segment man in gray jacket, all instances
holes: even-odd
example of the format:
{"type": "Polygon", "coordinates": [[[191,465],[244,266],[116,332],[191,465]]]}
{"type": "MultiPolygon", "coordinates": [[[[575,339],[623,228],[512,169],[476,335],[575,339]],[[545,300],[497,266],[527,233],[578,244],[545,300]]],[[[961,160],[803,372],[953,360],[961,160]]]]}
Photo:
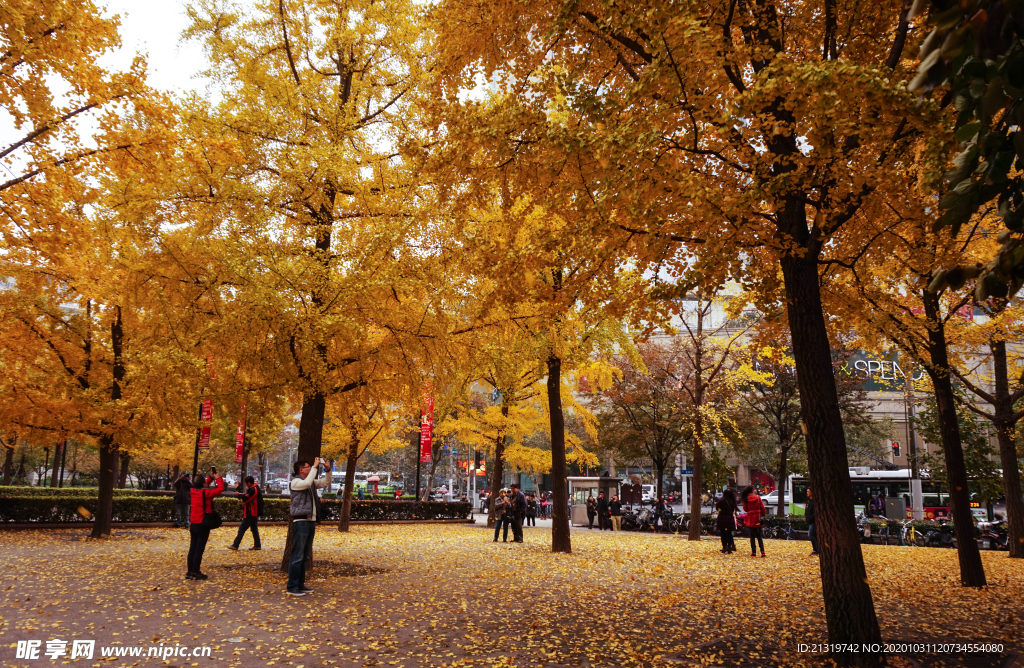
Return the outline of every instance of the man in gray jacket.
{"type": "Polygon", "coordinates": [[[305,563],[307,552],[311,551],[320,505],[316,490],[329,486],[332,481],[331,469],[328,465],[325,477],[316,478],[319,465],[327,466],[327,461],[317,457],[312,464],[305,460],[296,461],[293,468],[293,477],[290,483],[290,513],[292,521],[293,544],[288,574],[287,594],[291,596],[303,596],[314,592],[305,586],[305,563]]]}

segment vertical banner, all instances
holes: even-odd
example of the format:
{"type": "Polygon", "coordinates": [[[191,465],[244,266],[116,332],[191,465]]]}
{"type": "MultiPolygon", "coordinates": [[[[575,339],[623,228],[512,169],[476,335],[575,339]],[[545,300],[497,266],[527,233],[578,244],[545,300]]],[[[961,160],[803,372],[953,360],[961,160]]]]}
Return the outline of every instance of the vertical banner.
{"type": "Polygon", "coordinates": [[[204,424],[201,429],[200,438],[198,444],[199,449],[210,448],[211,426],[206,423],[212,422],[212,399],[207,399],[202,403],[200,420],[204,424]]]}
{"type": "Polygon", "coordinates": [[[432,441],[433,413],[434,405],[432,393],[432,384],[427,382],[424,386],[423,397],[426,410],[421,412],[420,453],[420,463],[430,463],[432,454],[432,441]]]}
{"type": "Polygon", "coordinates": [[[236,456],[235,463],[243,463],[244,445],[246,418],[246,406],[243,401],[241,408],[241,418],[238,422],[236,434],[236,440],[235,444],[236,448],[236,456]]]}

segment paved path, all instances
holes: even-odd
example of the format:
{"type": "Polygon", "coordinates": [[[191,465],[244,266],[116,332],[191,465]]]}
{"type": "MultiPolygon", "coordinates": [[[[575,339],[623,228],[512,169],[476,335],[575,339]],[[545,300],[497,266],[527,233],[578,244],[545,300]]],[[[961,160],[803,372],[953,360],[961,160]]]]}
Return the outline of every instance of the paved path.
{"type": "MultiPolygon", "coordinates": [[[[178,529],[119,530],[111,541],[87,541],[84,531],[0,532],[0,664],[5,668],[65,665],[48,659],[18,660],[17,641],[94,639],[99,647],[210,647],[210,657],[131,658],[71,662],[78,666],[274,667],[351,666],[453,667],[460,666],[564,666],[824,665],[821,656],[798,649],[826,638],[816,560],[807,556],[805,542],[768,541],[768,559],[719,554],[716,541],[689,542],[678,536],[574,530],[572,555],[550,553],[550,529],[527,527],[525,545],[493,544],[479,526],[360,526],[347,535],[327,528],[317,533],[316,568],[307,580],[317,593],[296,600],[283,595],[284,578],[276,568],[284,540],[283,528],[269,526],[264,532],[264,552],[226,550],[234,530],[215,530],[203,567],[211,579],[193,583],[182,578],[188,534],[178,529]]],[[[1004,651],[962,659],[925,653],[893,658],[892,666],[941,665],[1006,667],[1024,640],[1020,602],[1024,593],[1024,569],[999,554],[983,554],[991,585],[986,591],[967,591],[958,586],[954,551],[865,546],[866,559],[885,640],[1002,642],[1004,651]]]]}

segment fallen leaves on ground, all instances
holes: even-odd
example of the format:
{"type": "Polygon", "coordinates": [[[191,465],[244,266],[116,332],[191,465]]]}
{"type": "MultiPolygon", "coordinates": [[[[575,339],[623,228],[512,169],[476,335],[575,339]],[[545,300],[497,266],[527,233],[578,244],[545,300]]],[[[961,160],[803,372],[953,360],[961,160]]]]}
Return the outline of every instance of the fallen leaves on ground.
{"type": "MultiPolygon", "coordinates": [[[[799,651],[799,645],[827,642],[817,565],[806,542],[767,541],[768,558],[751,559],[744,551],[722,556],[716,539],[692,543],[680,536],[574,531],[572,555],[551,554],[549,529],[526,530],[526,544],[491,543],[492,533],[482,528],[446,525],[357,527],[347,535],[323,525],[316,533],[315,567],[306,581],[317,593],[300,599],[284,597],[284,575],[276,569],[285,537],[283,527],[263,527],[264,551],[227,551],[234,528],[214,531],[204,559],[205,583],[183,580],[188,533],[180,530],[115,531],[115,541],[80,541],[74,532],[0,532],[0,567],[7,576],[0,605],[0,663],[12,666],[17,639],[96,639],[98,645],[210,645],[212,658],[149,662],[174,666],[531,666],[823,665],[826,657],[799,651]]],[[[1006,653],[1020,648],[1024,566],[1000,553],[983,554],[991,586],[977,591],[960,588],[955,550],[863,546],[869,576],[886,642],[1002,642],[1006,653]]],[[[116,665],[143,665],[147,660],[120,658],[116,665]]]]}

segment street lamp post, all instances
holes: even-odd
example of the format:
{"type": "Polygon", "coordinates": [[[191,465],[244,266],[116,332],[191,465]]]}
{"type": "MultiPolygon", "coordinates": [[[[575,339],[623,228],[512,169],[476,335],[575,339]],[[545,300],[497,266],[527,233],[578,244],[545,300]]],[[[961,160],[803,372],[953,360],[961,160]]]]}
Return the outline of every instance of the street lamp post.
{"type": "Polygon", "coordinates": [[[917,455],[916,436],[913,424],[916,399],[913,394],[913,366],[909,377],[904,373],[904,384],[905,390],[904,395],[905,417],[907,428],[908,458],[911,467],[910,484],[910,495],[913,520],[924,520],[922,485],[917,455]]]}

